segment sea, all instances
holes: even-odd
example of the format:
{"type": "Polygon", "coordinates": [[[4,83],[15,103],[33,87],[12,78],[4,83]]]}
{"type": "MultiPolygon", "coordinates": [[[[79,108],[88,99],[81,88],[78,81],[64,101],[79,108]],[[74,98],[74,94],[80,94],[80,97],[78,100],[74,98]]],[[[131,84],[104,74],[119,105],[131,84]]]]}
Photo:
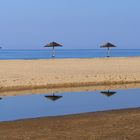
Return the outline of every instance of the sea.
{"type": "MultiPolygon", "coordinates": [[[[52,50],[48,49],[50,50],[0,50],[0,60],[9,60],[14,59],[12,60],[19,59],[23,59],[27,60],[37,59],[50,59],[52,55],[52,50]]],[[[55,58],[61,59],[66,58],[97,58],[106,57],[107,53],[107,50],[105,49],[66,49],[56,49],[55,52],[55,58]]],[[[135,57],[140,56],[140,49],[113,49],[111,50],[110,51],[110,56],[113,57],[135,57]]]]}

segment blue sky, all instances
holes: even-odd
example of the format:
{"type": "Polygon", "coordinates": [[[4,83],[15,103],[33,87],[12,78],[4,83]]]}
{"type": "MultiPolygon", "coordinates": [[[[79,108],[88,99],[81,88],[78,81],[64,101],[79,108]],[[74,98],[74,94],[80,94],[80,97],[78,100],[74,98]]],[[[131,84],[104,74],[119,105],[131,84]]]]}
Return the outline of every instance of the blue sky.
{"type": "Polygon", "coordinates": [[[108,41],[112,42],[118,46],[118,49],[131,49],[135,48],[140,49],[140,43],[139,39],[140,35],[140,0],[0,0],[0,45],[7,49],[42,49],[47,42],[54,41],[64,44],[64,49],[80,49],[80,48],[84,49],[89,48],[97,49],[102,44],[108,41]]]}

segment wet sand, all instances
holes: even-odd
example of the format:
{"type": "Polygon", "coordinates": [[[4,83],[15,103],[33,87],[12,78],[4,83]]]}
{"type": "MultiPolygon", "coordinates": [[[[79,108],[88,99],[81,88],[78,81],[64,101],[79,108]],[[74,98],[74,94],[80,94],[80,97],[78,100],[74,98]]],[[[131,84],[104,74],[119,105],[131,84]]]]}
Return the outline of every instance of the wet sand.
{"type": "MultiPolygon", "coordinates": [[[[61,59],[39,60],[0,60],[0,92],[7,91],[14,91],[46,88],[48,89],[57,88],[66,88],[75,87],[82,86],[80,87],[87,86],[98,86],[122,84],[135,83],[140,83],[140,57],[131,57],[127,58],[104,58],[82,59],[61,59]]],[[[7,95],[9,95],[9,92],[7,92],[7,95]]]]}
{"type": "Polygon", "coordinates": [[[7,96],[29,95],[34,94],[42,94],[53,93],[58,94],[56,93],[72,92],[77,92],[90,91],[105,90],[123,90],[140,88],[140,83],[132,83],[130,84],[118,84],[106,85],[84,86],[74,87],[70,87],[54,88],[44,88],[25,90],[4,91],[0,92],[0,96],[2,97],[7,96]]]}
{"type": "Polygon", "coordinates": [[[37,119],[22,120],[11,122],[4,122],[0,123],[0,140],[139,140],[140,138],[140,108],[135,108],[137,109],[130,109],[114,111],[99,112],[93,113],[88,113],[84,114],[54,117],[41,118],[37,119]]]}

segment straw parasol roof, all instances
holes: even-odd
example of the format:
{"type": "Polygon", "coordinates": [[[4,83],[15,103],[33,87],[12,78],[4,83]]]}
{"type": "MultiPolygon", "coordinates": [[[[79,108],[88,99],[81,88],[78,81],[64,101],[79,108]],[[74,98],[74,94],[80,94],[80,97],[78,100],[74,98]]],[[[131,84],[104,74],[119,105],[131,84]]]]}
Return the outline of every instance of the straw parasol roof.
{"type": "Polygon", "coordinates": [[[115,45],[109,42],[107,42],[107,43],[99,47],[103,48],[107,48],[116,47],[115,45]]]}
{"type": "Polygon", "coordinates": [[[62,45],[58,43],[54,42],[50,42],[50,43],[44,46],[45,47],[61,47],[62,45]]]}

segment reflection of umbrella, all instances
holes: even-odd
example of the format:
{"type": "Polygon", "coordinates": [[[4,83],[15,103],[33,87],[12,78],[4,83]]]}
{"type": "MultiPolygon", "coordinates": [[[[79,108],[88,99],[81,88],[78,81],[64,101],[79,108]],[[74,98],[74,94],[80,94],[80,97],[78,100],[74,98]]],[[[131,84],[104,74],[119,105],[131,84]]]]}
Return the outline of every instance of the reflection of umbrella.
{"type": "Polygon", "coordinates": [[[0,99],[1,100],[2,100],[1,96],[0,99]]]}
{"type": "Polygon", "coordinates": [[[46,95],[45,97],[53,101],[55,101],[63,97],[63,96],[56,95],[52,94],[54,95],[46,95]]]}
{"type": "Polygon", "coordinates": [[[53,49],[52,57],[55,57],[55,53],[54,49],[55,47],[59,47],[62,46],[62,45],[55,42],[52,42],[48,44],[43,47],[52,47],[53,49]]]}
{"type": "Polygon", "coordinates": [[[107,48],[107,57],[110,57],[109,53],[110,49],[110,48],[115,47],[116,47],[116,46],[108,42],[108,43],[105,44],[100,47],[103,48],[107,48]]]}
{"type": "Polygon", "coordinates": [[[116,92],[115,91],[111,91],[107,90],[109,91],[101,91],[101,93],[109,97],[110,96],[114,95],[116,92]]]}

